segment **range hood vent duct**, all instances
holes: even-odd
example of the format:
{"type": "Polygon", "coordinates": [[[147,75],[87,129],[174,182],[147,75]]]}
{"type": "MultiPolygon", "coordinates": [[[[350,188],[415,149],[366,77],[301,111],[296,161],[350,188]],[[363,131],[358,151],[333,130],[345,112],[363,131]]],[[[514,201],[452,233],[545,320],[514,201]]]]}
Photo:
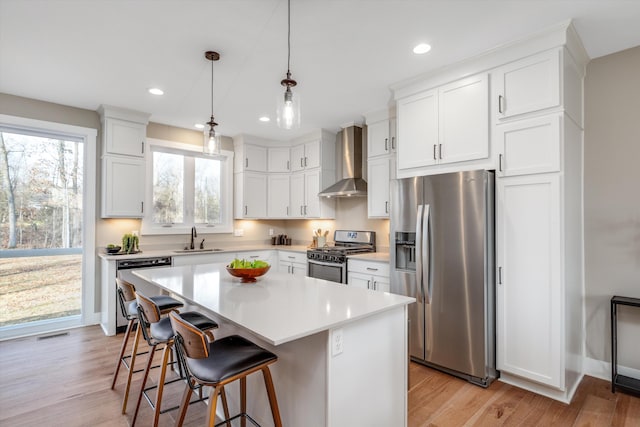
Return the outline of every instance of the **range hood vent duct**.
{"type": "Polygon", "coordinates": [[[337,182],[318,194],[322,197],[346,197],[367,196],[367,183],[362,177],[362,159],[363,155],[362,144],[362,128],[357,126],[351,126],[341,130],[342,148],[342,163],[343,179],[337,182]]]}

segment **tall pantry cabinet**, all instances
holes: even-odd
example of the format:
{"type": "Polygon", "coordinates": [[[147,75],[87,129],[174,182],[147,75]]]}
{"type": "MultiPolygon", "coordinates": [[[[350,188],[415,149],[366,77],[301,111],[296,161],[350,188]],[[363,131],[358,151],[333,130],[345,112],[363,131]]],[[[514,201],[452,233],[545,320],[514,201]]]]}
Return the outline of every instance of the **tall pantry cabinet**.
{"type": "MultiPolygon", "coordinates": [[[[583,329],[583,80],[588,57],[571,23],[567,22],[531,37],[449,67],[446,72],[435,73],[392,86],[397,103],[398,143],[398,176],[403,177],[478,169],[493,169],[496,174],[496,255],[495,259],[496,363],[502,381],[566,402],[570,401],[582,376],[584,334],[583,329]],[[472,124],[478,139],[465,145],[469,154],[445,165],[447,139],[435,127],[436,122],[442,128],[442,97],[446,88],[453,88],[460,100],[474,99],[464,110],[467,118],[462,122],[451,115],[450,128],[472,124]],[[424,162],[415,163],[421,153],[425,156],[424,162]],[[482,124],[483,119],[488,127],[488,139],[482,124]],[[487,98],[484,109],[482,97],[486,92],[487,98]],[[424,123],[433,123],[433,129],[425,127],[424,123]],[[432,106],[419,109],[415,105],[432,106]],[[417,120],[415,111],[422,112],[417,120]]],[[[468,142],[470,133],[465,130],[464,137],[468,142]]]]}

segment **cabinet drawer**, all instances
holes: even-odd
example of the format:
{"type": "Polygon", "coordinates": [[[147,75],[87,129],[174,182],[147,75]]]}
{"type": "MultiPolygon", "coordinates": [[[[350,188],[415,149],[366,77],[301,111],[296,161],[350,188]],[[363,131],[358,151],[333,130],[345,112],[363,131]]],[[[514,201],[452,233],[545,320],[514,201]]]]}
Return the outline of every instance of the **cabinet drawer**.
{"type": "Polygon", "coordinates": [[[237,258],[241,259],[245,259],[249,261],[258,260],[269,262],[273,259],[273,251],[269,250],[265,250],[261,251],[242,251],[235,254],[237,258]]]}
{"type": "Polygon", "coordinates": [[[388,277],[390,273],[389,263],[367,261],[356,259],[349,258],[347,266],[348,266],[348,273],[352,272],[366,274],[371,275],[384,276],[388,277]]]}
{"type": "Polygon", "coordinates": [[[561,158],[561,115],[554,115],[529,119],[496,126],[496,141],[499,153],[498,166],[498,175],[503,176],[512,176],[539,173],[556,172],[560,170],[561,158]]]}
{"type": "Polygon", "coordinates": [[[285,251],[279,251],[278,258],[280,261],[300,263],[306,263],[307,262],[306,253],[295,252],[285,251]]]}

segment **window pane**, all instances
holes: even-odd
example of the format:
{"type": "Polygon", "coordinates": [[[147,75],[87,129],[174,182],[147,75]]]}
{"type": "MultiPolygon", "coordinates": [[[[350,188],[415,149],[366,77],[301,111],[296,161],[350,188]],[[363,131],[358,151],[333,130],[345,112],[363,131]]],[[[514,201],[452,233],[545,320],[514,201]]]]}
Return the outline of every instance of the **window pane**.
{"type": "Polygon", "coordinates": [[[165,224],[168,223],[181,223],[184,221],[183,202],[184,197],[183,193],[184,157],[181,155],[154,151],[153,156],[153,222],[165,224]]]}
{"type": "Polygon", "coordinates": [[[221,164],[220,160],[201,158],[195,158],[195,190],[194,195],[195,199],[194,204],[194,223],[220,224],[222,222],[220,204],[220,178],[221,164]]]}

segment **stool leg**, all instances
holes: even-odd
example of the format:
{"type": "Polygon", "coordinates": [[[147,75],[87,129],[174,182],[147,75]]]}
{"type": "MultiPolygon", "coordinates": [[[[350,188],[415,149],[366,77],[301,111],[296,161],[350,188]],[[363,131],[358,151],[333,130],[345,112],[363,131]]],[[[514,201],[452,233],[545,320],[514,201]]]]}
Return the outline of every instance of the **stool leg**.
{"type": "MultiPolygon", "coordinates": [[[[215,427],[215,422],[217,402],[217,397],[222,387],[221,385],[217,385],[213,391],[209,399],[209,406],[210,406],[207,418],[207,427],[215,427]]],[[[188,402],[185,403],[188,405],[188,402]]]]}
{"type": "Polygon", "coordinates": [[[121,347],[117,363],[112,382],[111,389],[114,389],[120,368],[123,362],[123,358],[129,338],[135,319],[130,319],[127,326],[121,347]]]}
{"type": "MultiPolygon", "coordinates": [[[[150,349],[147,364],[145,368],[139,394],[137,401],[136,407],[132,421],[131,426],[132,427],[135,425],[142,397],[145,390],[146,384],[150,370],[152,365],[156,347],[154,344],[150,349]]],[[[158,388],[161,386],[158,384],[158,388]]]]}
{"type": "MultiPolygon", "coordinates": [[[[225,389],[222,387],[220,392],[222,401],[225,419],[229,420],[230,416],[228,406],[225,389]]],[[[227,421],[227,427],[232,427],[230,421],[227,421]]]]}
{"type": "Polygon", "coordinates": [[[281,427],[282,424],[276,397],[275,389],[273,385],[272,377],[268,366],[265,366],[262,370],[271,408],[274,424],[277,427],[281,427]]]}
{"type": "Polygon", "coordinates": [[[155,410],[153,426],[157,427],[161,410],[162,397],[166,374],[169,356],[171,353],[172,343],[166,343],[163,352],[160,375],[157,386],[157,392],[155,406],[155,410]]]}
{"type": "MultiPolygon", "coordinates": [[[[191,385],[187,384],[183,393],[179,409],[179,413],[175,423],[175,427],[182,427],[186,413],[190,400],[192,392],[191,385]]],[[[195,385],[195,381],[189,379],[190,383],[195,385]]]]}
{"type": "Polygon", "coordinates": [[[127,404],[131,383],[134,367],[138,346],[140,339],[141,331],[141,327],[138,327],[137,329],[131,354],[128,376],[124,396],[123,398],[122,413],[126,413],[127,404]]]}
{"type": "MultiPolygon", "coordinates": [[[[246,414],[246,376],[244,376],[240,378],[240,413],[242,414],[246,414]]],[[[243,416],[241,419],[241,427],[246,427],[246,417],[243,416]]]]}

